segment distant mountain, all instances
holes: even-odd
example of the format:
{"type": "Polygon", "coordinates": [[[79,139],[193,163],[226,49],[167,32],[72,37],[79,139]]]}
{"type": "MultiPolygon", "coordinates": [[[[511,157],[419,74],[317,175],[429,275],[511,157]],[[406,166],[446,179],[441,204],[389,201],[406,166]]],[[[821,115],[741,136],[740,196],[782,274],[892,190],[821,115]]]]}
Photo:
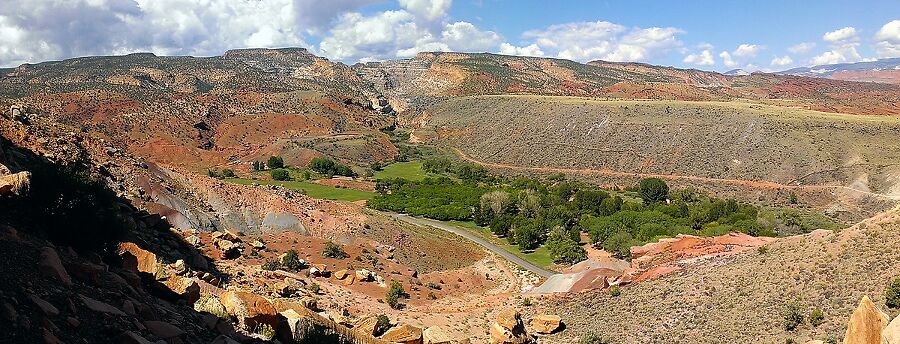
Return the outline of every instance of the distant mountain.
{"type": "Polygon", "coordinates": [[[873,82],[900,84],[900,58],[891,58],[874,61],[821,65],[810,67],[801,67],[792,69],[777,73],[777,74],[827,78],[839,80],[873,82]]]}
{"type": "Polygon", "coordinates": [[[744,76],[749,75],[752,73],[745,71],[747,70],[739,69],[734,69],[723,73],[724,75],[735,76],[744,76]]]}

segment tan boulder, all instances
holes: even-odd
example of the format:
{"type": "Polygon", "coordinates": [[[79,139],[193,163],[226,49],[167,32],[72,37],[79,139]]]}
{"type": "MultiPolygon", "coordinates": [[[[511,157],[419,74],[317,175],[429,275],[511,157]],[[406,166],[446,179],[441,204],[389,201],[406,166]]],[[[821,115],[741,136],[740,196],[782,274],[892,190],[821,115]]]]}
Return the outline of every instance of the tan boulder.
{"type": "Polygon", "coordinates": [[[242,241],[240,237],[244,234],[239,231],[237,231],[226,229],[224,229],[223,237],[228,240],[234,242],[240,242],[242,241]]]}
{"type": "Polygon", "coordinates": [[[377,317],[373,315],[369,315],[361,318],[354,322],[353,326],[353,330],[363,334],[374,336],[377,332],[377,317]]]}
{"type": "Polygon", "coordinates": [[[310,266],[309,271],[311,275],[318,276],[327,275],[328,271],[327,266],[326,264],[310,264],[310,266]]]}
{"type": "Polygon", "coordinates": [[[900,315],[892,321],[889,324],[882,332],[883,344],[900,344],[900,315]]]}
{"type": "Polygon", "coordinates": [[[220,301],[225,308],[226,312],[237,319],[238,323],[246,328],[252,328],[259,324],[267,324],[275,328],[278,324],[278,314],[275,308],[269,301],[262,297],[252,293],[243,291],[228,291],[220,294],[220,301]]]}
{"type": "Polygon", "coordinates": [[[193,279],[175,275],[166,280],[164,284],[170,291],[179,297],[187,301],[189,305],[193,305],[200,297],[201,288],[197,282],[193,279]]]}
{"type": "Polygon", "coordinates": [[[239,250],[238,245],[233,242],[229,240],[223,240],[217,240],[215,243],[216,247],[220,250],[222,258],[225,259],[229,259],[237,257],[239,254],[239,250]]]}
{"type": "Polygon", "coordinates": [[[515,309],[510,308],[506,308],[497,315],[496,321],[490,325],[490,344],[521,344],[530,342],[530,338],[526,331],[520,315],[515,309]]]}
{"type": "Polygon", "coordinates": [[[175,273],[179,275],[183,275],[187,273],[189,270],[184,260],[180,259],[178,259],[175,263],[171,264],[170,267],[175,273]]]}
{"type": "Polygon", "coordinates": [[[343,280],[349,276],[350,274],[349,270],[343,269],[341,270],[339,270],[334,273],[335,278],[339,280],[343,280]]]}
{"type": "Polygon", "coordinates": [[[229,315],[227,311],[220,301],[219,298],[214,295],[210,294],[204,294],[198,301],[194,303],[193,308],[198,312],[204,313],[208,313],[214,315],[219,318],[227,318],[229,315]]]}
{"type": "Polygon", "coordinates": [[[560,328],[561,322],[561,318],[556,315],[537,315],[532,319],[531,324],[532,329],[537,333],[545,334],[549,334],[554,332],[560,328]]]}
{"type": "Polygon", "coordinates": [[[307,320],[293,309],[288,309],[280,313],[280,314],[285,320],[287,327],[282,327],[282,330],[288,332],[281,335],[282,338],[287,340],[300,342],[306,336],[306,332],[310,327],[307,320]]]}
{"type": "Polygon", "coordinates": [[[355,274],[350,274],[343,280],[343,284],[347,286],[355,284],[355,283],[357,280],[357,278],[355,274]]]}
{"type": "Polygon", "coordinates": [[[451,344],[455,342],[451,336],[440,326],[434,326],[426,328],[422,333],[423,341],[424,344],[451,344]]]}
{"type": "Polygon", "coordinates": [[[423,335],[421,329],[407,324],[393,327],[384,333],[380,338],[385,341],[394,343],[411,344],[423,344],[423,335]]]}
{"type": "Polygon", "coordinates": [[[157,257],[154,253],[141,248],[136,244],[132,242],[124,242],[119,244],[117,251],[118,255],[122,258],[125,267],[135,272],[148,274],[151,276],[155,276],[159,268],[157,257]]]}
{"type": "Polygon", "coordinates": [[[374,274],[370,271],[365,269],[363,269],[355,271],[355,276],[357,281],[362,282],[366,282],[371,280],[373,275],[374,274]]]}
{"type": "Polygon", "coordinates": [[[29,190],[31,176],[30,172],[25,171],[12,174],[0,176],[0,196],[13,195],[21,195],[29,190]]]}
{"type": "Polygon", "coordinates": [[[850,317],[844,340],[844,344],[882,344],[881,339],[882,337],[881,332],[888,324],[889,319],[885,314],[878,310],[875,304],[865,295],[850,317]]]}

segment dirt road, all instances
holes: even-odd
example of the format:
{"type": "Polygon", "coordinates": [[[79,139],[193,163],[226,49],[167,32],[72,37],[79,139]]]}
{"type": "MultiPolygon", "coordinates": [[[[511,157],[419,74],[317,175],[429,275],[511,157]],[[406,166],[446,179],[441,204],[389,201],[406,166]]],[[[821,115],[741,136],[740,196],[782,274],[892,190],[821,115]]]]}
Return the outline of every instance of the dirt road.
{"type": "Polygon", "coordinates": [[[542,277],[547,278],[557,273],[536,266],[504,249],[497,246],[471,233],[467,230],[439,221],[429,219],[414,217],[404,214],[397,214],[395,213],[390,215],[399,220],[419,226],[427,226],[447,231],[463,237],[516,264],[542,277]]]}
{"type": "Polygon", "coordinates": [[[660,174],[614,171],[607,169],[582,169],[547,167],[530,167],[480,161],[469,156],[456,147],[451,148],[460,158],[466,161],[487,167],[517,171],[525,171],[541,173],[560,173],[582,175],[593,175],[619,177],[646,178],[658,178],[668,180],[681,180],[696,181],[714,184],[726,184],[758,189],[815,190],[844,190],[869,196],[891,200],[900,200],[900,195],[892,195],[882,194],[840,185],[790,185],[764,180],[751,180],[716,178],[685,175],[660,174]]]}

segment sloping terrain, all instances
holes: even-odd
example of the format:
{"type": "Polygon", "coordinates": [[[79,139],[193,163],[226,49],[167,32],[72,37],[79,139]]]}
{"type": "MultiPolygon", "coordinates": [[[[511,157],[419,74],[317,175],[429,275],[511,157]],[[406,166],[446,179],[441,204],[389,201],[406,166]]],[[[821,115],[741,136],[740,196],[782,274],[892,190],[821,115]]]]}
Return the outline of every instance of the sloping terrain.
{"type": "Polygon", "coordinates": [[[809,67],[798,67],[777,73],[779,74],[827,78],[839,80],[872,82],[900,84],[900,58],[887,58],[874,61],[820,65],[809,67]]]}
{"type": "MultiPolygon", "coordinates": [[[[627,185],[638,178],[657,175],[686,183],[724,186],[740,190],[771,189],[786,189],[799,186],[828,185],[852,187],[824,191],[820,187],[801,190],[822,193],[846,192],[856,198],[875,193],[888,195],[887,199],[900,195],[898,183],[900,150],[894,134],[900,130],[900,122],[892,117],[862,116],[844,116],[791,108],[732,102],[635,101],[605,101],[585,98],[526,96],[483,96],[451,99],[408,121],[425,125],[414,132],[416,136],[428,137],[459,149],[464,157],[491,167],[529,172],[581,174],[595,177],[602,181],[627,185]]],[[[840,205],[844,210],[857,211],[854,205],[840,205]]],[[[886,206],[875,198],[875,209],[886,206]]]]}
{"type": "Polygon", "coordinates": [[[526,94],[584,96],[624,99],[719,100],[745,99],[768,103],[810,107],[816,110],[841,113],[897,115],[900,111],[896,100],[900,93],[899,86],[758,73],[742,76],[727,76],[718,73],[634,63],[622,63],[595,61],[583,64],[567,60],[490,54],[450,53],[421,53],[410,59],[353,65],[354,69],[377,89],[384,94],[398,111],[409,110],[420,111],[444,97],[493,94],[526,94]]]}
{"type": "Polygon", "coordinates": [[[726,258],[698,262],[682,271],[647,283],[641,283],[623,288],[620,296],[614,297],[605,292],[589,292],[542,300],[540,304],[559,314],[570,330],[548,341],[561,343],[576,342],[580,334],[591,333],[610,338],[612,343],[665,343],[669,342],[714,343],[784,343],[789,339],[801,344],[813,339],[840,341],[844,335],[847,319],[861,298],[867,295],[883,308],[884,304],[883,289],[900,272],[900,253],[895,248],[900,236],[897,214],[895,210],[883,217],[837,232],[819,231],[806,235],[782,239],[768,245],[767,251],[752,250],[726,258]],[[794,331],[786,331],[783,326],[785,306],[793,303],[798,304],[805,316],[818,307],[825,313],[824,323],[816,327],[806,324],[794,331]]]}

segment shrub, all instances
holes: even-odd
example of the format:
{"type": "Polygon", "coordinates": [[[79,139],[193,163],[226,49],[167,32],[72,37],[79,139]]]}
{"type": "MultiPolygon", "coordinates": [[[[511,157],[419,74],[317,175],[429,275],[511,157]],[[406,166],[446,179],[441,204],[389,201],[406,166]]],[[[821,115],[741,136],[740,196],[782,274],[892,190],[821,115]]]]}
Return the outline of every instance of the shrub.
{"type": "Polygon", "coordinates": [[[579,340],[579,344],[610,344],[610,340],[594,333],[587,333],[582,335],[579,340]]]}
{"type": "Polygon", "coordinates": [[[886,305],[891,308],[900,308],[900,276],[899,278],[894,279],[892,283],[886,288],[885,293],[886,305]]]}
{"type": "Polygon", "coordinates": [[[798,202],[798,198],[796,194],[792,192],[791,192],[789,196],[789,200],[790,204],[797,204],[798,202]]]}
{"type": "Polygon", "coordinates": [[[282,262],[285,267],[292,270],[300,270],[304,268],[303,263],[300,259],[297,251],[291,249],[286,252],[282,262]]]}
{"type": "Polygon", "coordinates": [[[237,176],[233,170],[231,169],[227,169],[227,168],[222,170],[222,177],[227,178],[236,178],[237,176]]]}
{"type": "Polygon", "coordinates": [[[522,300],[522,306],[523,306],[527,307],[532,306],[532,302],[530,298],[527,297],[522,300]]]}
{"type": "Polygon", "coordinates": [[[263,337],[265,341],[266,340],[271,340],[275,335],[276,334],[274,329],[271,325],[265,324],[261,324],[256,328],[256,333],[263,337]]]}
{"type": "Polygon", "coordinates": [[[621,294],[621,289],[618,285],[614,285],[609,288],[609,292],[611,296],[616,297],[620,296],[621,294]]]}
{"type": "Polygon", "coordinates": [[[270,171],[270,174],[273,180],[280,181],[285,181],[290,179],[290,177],[288,171],[284,169],[275,169],[270,171]]]}
{"type": "Polygon", "coordinates": [[[216,178],[220,178],[220,174],[214,170],[210,169],[207,170],[207,174],[209,177],[216,178]]]}
{"type": "Polygon", "coordinates": [[[667,184],[662,180],[658,178],[647,178],[640,181],[639,188],[639,193],[645,204],[650,204],[665,201],[668,196],[669,188],[667,184]]]}
{"type": "Polygon", "coordinates": [[[381,314],[376,317],[375,336],[379,336],[388,330],[391,326],[389,318],[385,315],[381,314]]]}
{"type": "Polygon", "coordinates": [[[385,301],[391,308],[395,309],[399,309],[400,305],[399,300],[409,296],[405,291],[401,283],[395,280],[391,282],[391,285],[387,291],[385,297],[385,301]]]}
{"type": "Polygon", "coordinates": [[[786,331],[792,331],[799,327],[805,321],[801,306],[796,303],[788,303],[785,307],[783,314],[783,324],[786,331]]]}
{"type": "Polygon", "coordinates": [[[809,318],[809,322],[813,327],[817,327],[823,323],[824,323],[824,314],[822,310],[818,308],[816,308],[810,313],[809,318]]]}
{"type": "Polygon", "coordinates": [[[308,289],[312,294],[319,294],[321,290],[321,286],[316,283],[314,283],[310,285],[308,289]]]}
{"type": "Polygon", "coordinates": [[[280,169],[285,167],[284,162],[282,158],[277,156],[270,156],[267,162],[267,167],[270,169],[280,169]]]}
{"type": "Polygon", "coordinates": [[[349,257],[349,255],[345,252],[344,252],[340,246],[330,241],[325,244],[322,256],[327,258],[342,259],[349,257]]]}
{"type": "Polygon", "coordinates": [[[267,260],[262,266],[262,269],[265,270],[269,271],[273,271],[279,268],[280,264],[274,260],[269,259],[271,260],[267,260]]]}

